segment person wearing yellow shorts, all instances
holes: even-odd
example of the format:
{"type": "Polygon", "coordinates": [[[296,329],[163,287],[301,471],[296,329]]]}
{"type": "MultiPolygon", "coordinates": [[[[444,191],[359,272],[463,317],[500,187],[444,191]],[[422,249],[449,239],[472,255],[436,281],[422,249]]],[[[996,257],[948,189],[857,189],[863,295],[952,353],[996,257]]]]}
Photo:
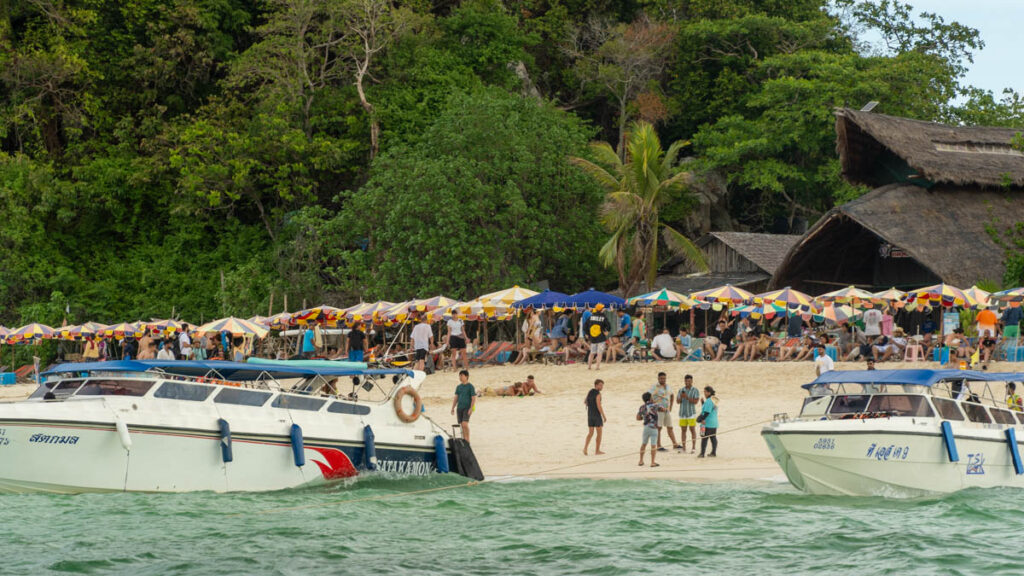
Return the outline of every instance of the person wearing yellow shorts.
{"type": "Polygon", "coordinates": [[[692,375],[687,374],[684,379],[684,387],[678,391],[677,397],[679,421],[679,425],[681,429],[681,449],[685,454],[687,431],[689,429],[691,440],[691,454],[695,453],[697,434],[696,436],[697,424],[696,420],[697,414],[697,405],[700,401],[700,392],[697,388],[693,386],[693,379],[692,375]]]}

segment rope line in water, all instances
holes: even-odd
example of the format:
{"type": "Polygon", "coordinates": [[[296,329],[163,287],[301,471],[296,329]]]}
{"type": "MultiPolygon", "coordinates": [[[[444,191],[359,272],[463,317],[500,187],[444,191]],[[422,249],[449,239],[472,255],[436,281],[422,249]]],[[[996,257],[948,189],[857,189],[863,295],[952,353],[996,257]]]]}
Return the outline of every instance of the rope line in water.
{"type": "MultiPolygon", "coordinates": [[[[630,452],[608,456],[604,458],[560,466],[543,470],[516,474],[448,486],[437,487],[419,490],[340,500],[288,507],[274,508],[252,512],[242,513],[227,516],[232,518],[250,515],[262,515],[319,508],[338,505],[381,500],[446,491],[461,488],[474,487],[495,482],[551,474],[564,470],[610,461],[630,456],[637,457],[638,451],[634,450],[630,452]]],[[[763,468],[738,468],[734,467],[720,468],[688,468],[653,470],[646,465],[644,470],[634,470],[617,472],[613,474],[633,474],[646,473],[722,471],[749,470],[757,470],[763,468]]],[[[719,432],[706,438],[716,437],[771,422],[769,419],[719,432]]],[[[583,475],[583,472],[568,472],[561,475],[583,475]]]]}

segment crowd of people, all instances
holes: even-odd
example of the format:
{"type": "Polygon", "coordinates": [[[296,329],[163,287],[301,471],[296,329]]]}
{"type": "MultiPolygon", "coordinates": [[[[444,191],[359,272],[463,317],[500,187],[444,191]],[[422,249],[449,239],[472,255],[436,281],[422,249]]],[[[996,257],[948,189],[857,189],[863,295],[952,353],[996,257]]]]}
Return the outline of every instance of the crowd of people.
{"type": "Polygon", "coordinates": [[[480,342],[475,324],[451,319],[445,338],[436,338],[429,324],[421,323],[414,328],[412,342],[418,367],[430,356],[437,367],[466,368],[470,365],[544,363],[586,363],[589,369],[600,369],[602,362],[699,360],[710,361],[807,361],[825,352],[835,360],[859,361],[930,360],[935,350],[946,348],[944,361],[967,361],[973,364],[986,364],[994,358],[1003,340],[1018,338],[1022,316],[1021,307],[1009,307],[1000,314],[994,309],[980,309],[969,336],[960,326],[941,335],[935,320],[927,318],[914,326],[916,333],[911,335],[896,323],[895,309],[872,307],[856,318],[840,325],[817,322],[809,315],[782,313],[770,319],[731,315],[727,310],[706,331],[695,335],[684,324],[674,333],[668,326],[660,327],[652,337],[643,314],[632,316],[625,310],[609,310],[598,304],[576,316],[570,311],[563,311],[544,320],[542,310],[528,310],[520,326],[517,342],[497,340],[484,345],[480,342]]]}

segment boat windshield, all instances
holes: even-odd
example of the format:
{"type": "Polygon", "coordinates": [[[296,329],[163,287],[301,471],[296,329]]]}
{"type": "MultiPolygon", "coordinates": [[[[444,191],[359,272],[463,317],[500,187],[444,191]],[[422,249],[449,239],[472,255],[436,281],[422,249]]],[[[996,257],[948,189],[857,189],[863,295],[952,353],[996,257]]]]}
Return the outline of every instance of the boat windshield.
{"type": "Polygon", "coordinates": [[[137,397],[144,396],[156,382],[150,380],[104,379],[89,379],[75,394],[75,396],[101,396],[105,395],[126,396],[133,396],[137,397]]]}

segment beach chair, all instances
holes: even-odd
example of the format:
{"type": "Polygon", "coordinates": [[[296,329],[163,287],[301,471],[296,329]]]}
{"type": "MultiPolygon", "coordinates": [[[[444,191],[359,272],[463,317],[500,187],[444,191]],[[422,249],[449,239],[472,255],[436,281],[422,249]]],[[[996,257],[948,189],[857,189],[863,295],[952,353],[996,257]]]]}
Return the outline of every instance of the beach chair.
{"type": "Polygon", "coordinates": [[[488,362],[493,358],[500,346],[505,343],[499,341],[495,341],[488,344],[485,348],[481,348],[475,351],[469,358],[470,364],[484,364],[488,362]]]}
{"type": "Polygon", "coordinates": [[[703,360],[703,348],[704,338],[691,338],[691,345],[689,349],[684,349],[682,361],[698,361],[703,360]]]}
{"type": "Polygon", "coordinates": [[[495,347],[492,349],[489,347],[490,352],[481,356],[476,362],[481,365],[492,364],[503,364],[508,361],[515,346],[510,342],[497,342],[495,347]]]}

